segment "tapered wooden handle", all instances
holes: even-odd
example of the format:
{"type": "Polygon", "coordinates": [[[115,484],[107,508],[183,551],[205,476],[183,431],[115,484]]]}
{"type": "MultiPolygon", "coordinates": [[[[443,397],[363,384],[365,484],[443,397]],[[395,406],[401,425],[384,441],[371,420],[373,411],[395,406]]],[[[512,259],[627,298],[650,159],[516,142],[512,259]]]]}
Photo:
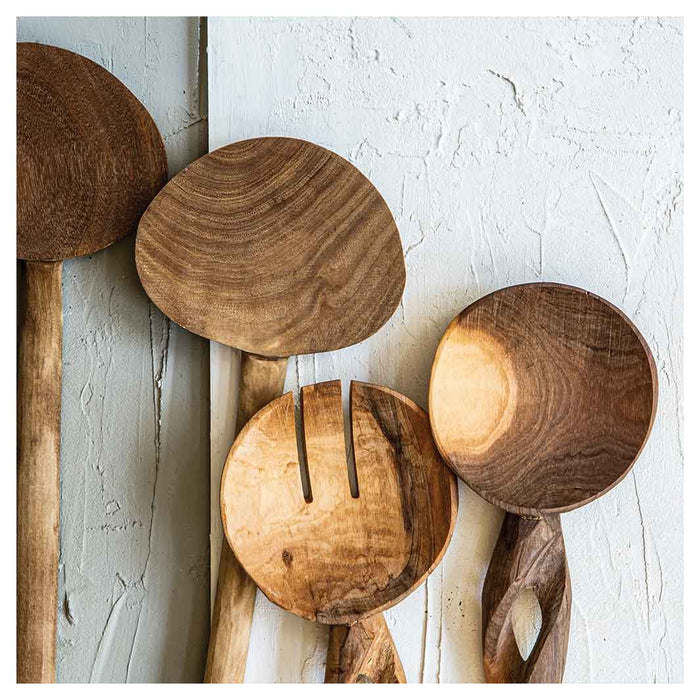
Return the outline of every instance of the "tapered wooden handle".
{"type": "Polygon", "coordinates": [[[325,678],[325,683],[406,683],[406,677],[398,653],[383,615],[381,613],[360,621],[351,626],[333,626],[330,631],[325,678]]]}
{"type": "Polygon", "coordinates": [[[55,667],[58,596],[60,434],[62,343],[62,263],[23,262],[20,270],[19,309],[17,518],[17,681],[23,683],[55,683],[55,667]]]}
{"type": "Polygon", "coordinates": [[[568,644],[571,601],[570,581],[559,515],[545,516],[540,519],[527,519],[507,513],[486,576],[482,595],[484,666],[487,681],[506,683],[558,683],[562,681],[568,644]],[[531,589],[537,598],[542,614],[541,628],[535,644],[527,659],[523,660],[517,645],[511,617],[511,610],[516,599],[524,589],[531,589]]]}
{"type": "MultiPolygon", "coordinates": [[[[205,683],[239,683],[244,681],[251,626],[255,602],[256,586],[236,559],[228,544],[224,538],[222,548],[205,674],[205,683]]],[[[287,358],[268,358],[242,353],[241,362],[241,373],[236,432],[240,430],[256,412],[283,392],[287,362],[287,358]]]]}

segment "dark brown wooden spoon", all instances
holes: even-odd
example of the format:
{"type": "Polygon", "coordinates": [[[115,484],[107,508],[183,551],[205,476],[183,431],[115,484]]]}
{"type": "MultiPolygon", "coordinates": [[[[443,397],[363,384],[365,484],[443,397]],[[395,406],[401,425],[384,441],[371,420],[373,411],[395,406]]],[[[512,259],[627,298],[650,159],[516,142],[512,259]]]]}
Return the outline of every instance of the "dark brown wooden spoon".
{"type": "Polygon", "coordinates": [[[435,448],[427,414],[407,398],[387,388],[358,382],[351,382],[352,453],[358,493],[353,495],[348,470],[340,381],[330,381],[302,388],[302,443],[298,447],[293,395],[289,392],[261,409],[239,434],[229,454],[222,479],[221,504],[225,536],[242,565],[270,600],[298,616],[332,625],[325,682],[405,682],[405,676],[381,613],[415,590],[440,561],[451,539],[457,512],[457,482],[435,448]],[[300,467],[303,463],[309,484],[304,489],[300,467]]]}
{"type": "MultiPolygon", "coordinates": [[[[137,268],[147,294],[166,315],[188,330],[231,347],[243,350],[237,428],[241,428],[256,411],[282,393],[288,355],[336,350],[367,339],[387,321],[400,301],[406,279],[401,243],[391,212],[373,185],[350,162],[317,145],[297,139],[269,137],[236,142],[204,156],[177,175],[154,200],[140,222],[136,247],[137,268]]],[[[242,682],[244,675],[256,588],[224,542],[220,564],[205,680],[209,682],[242,682]]]]}
{"type": "Polygon", "coordinates": [[[582,289],[543,282],[500,289],[469,306],[452,321],[438,347],[432,370],[429,401],[432,430],[441,453],[456,473],[483,498],[508,511],[485,581],[482,600],[483,614],[484,669],[489,682],[560,682],[563,676],[568,640],[571,594],[563,537],[558,514],[584,505],[605,494],[628,473],[643,448],[654,420],[657,400],[657,375],[650,349],[632,322],[614,305],[582,289]],[[534,648],[526,660],[521,657],[513,632],[510,607],[525,588],[534,591],[542,611],[542,626],[534,648]]]}
{"type": "Polygon", "coordinates": [[[138,100],[114,76],[90,60],[64,49],[31,43],[17,45],[17,257],[23,261],[20,269],[18,381],[17,566],[18,609],[17,626],[17,676],[19,682],[54,682],[58,583],[61,366],[62,346],[62,259],[95,253],[135,230],[140,215],[167,178],[167,163],[163,142],[153,120],[138,100]]]}

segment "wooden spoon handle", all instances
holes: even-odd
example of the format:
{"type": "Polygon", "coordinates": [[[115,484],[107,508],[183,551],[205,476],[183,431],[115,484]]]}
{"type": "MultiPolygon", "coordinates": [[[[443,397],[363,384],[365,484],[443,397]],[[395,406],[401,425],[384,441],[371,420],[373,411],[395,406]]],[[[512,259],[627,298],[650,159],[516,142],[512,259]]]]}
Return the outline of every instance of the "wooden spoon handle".
{"type": "MultiPolygon", "coordinates": [[[[256,586],[236,559],[225,538],[222,548],[205,674],[205,683],[240,683],[244,680],[251,627],[255,602],[256,586]]],[[[283,392],[288,358],[268,358],[242,353],[241,360],[241,373],[236,434],[256,412],[283,392]]]]}
{"type": "Polygon", "coordinates": [[[17,681],[23,683],[55,683],[55,666],[58,596],[60,439],[62,343],[62,262],[22,262],[20,271],[19,310],[18,397],[17,535],[17,681]]]}
{"type": "Polygon", "coordinates": [[[544,516],[540,519],[526,519],[507,512],[485,579],[482,597],[484,662],[487,682],[532,683],[558,683],[562,681],[568,644],[571,601],[570,581],[559,515],[544,516]],[[526,589],[531,589],[537,597],[542,616],[542,625],[535,645],[527,659],[523,660],[516,642],[511,617],[511,609],[518,595],[526,589]]]}
{"type": "Polygon", "coordinates": [[[406,683],[406,677],[394,643],[383,615],[379,613],[349,626],[333,626],[330,631],[325,678],[325,683],[406,683]]]}

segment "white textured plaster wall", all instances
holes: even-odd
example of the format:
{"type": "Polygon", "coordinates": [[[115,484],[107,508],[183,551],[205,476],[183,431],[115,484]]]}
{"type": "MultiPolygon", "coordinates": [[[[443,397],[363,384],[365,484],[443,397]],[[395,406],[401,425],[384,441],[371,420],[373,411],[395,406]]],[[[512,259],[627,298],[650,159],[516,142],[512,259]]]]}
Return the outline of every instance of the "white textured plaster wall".
{"type": "MultiPolygon", "coordinates": [[[[659,416],[644,453],[629,477],[601,500],[562,517],[573,584],[572,628],[565,681],[679,681],[682,677],[682,444],[681,440],[682,222],[682,22],[674,19],[253,19],[209,20],[209,75],[210,149],[253,135],[287,135],[315,141],[350,159],[377,185],[394,213],[403,239],[408,277],[402,305],[387,326],[367,342],[342,351],[292,360],[286,384],[291,389],[325,379],[362,379],[393,386],[426,407],[429,372],[436,344],[450,319],[471,301],[502,286],[545,279],[583,286],[620,306],[645,333],[658,364],[660,384],[659,416]]],[[[443,563],[419,590],[386,614],[410,681],[444,682],[482,681],[479,592],[503,515],[462,485],[457,531],[443,563]]],[[[259,594],[247,675],[249,681],[322,681],[327,630],[277,609],[259,594]]],[[[237,356],[213,343],[211,354],[212,485],[230,445],[237,356]]],[[[214,508],[213,543],[221,542],[214,508]]],[[[219,556],[212,546],[213,568],[219,556]]]]}
{"type": "MultiPolygon", "coordinates": [[[[381,189],[397,219],[406,252],[408,279],[403,304],[386,328],[361,346],[291,361],[287,385],[292,389],[327,378],[363,379],[391,385],[426,406],[429,367],[439,338],[452,316],[475,298],[507,284],[544,279],[582,285],[620,305],[649,339],[660,373],[659,415],[646,451],[627,480],[600,501],[563,517],[574,595],[567,681],[679,681],[682,677],[682,346],[682,22],[671,19],[386,19],[213,19],[209,20],[210,148],[246,137],[279,133],[316,141],[351,159],[381,189]]],[[[64,277],[65,330],[62,447],[62,537],[58,672],[60,681],[195,681],[201,678],[206,647],[208,598],[208,354],[204,342],[163,319],[139,289],[131,238],[99,254],[66,263],[64,277]]],[[[199,22],[182,18],[20,18],[17,39],[56,44],[95,59],[118,76],[149,108],[165,137],[172,175],[206,149],[206,124],[200,101],[199,22]]],[[[479,592],[502,516],[463,486],[455,537],[442,565],[416,593],[386,614],[410,681],[481,681],[479,592]]],[[[258,595],[247,680],[320,681],[323,675],[327,630],[280,611],[258,595]]],[[[237,356],[212,344],[211,402],[212,484],[230,444],[237,356]]],[[[221,541],[215,524],[211,541],[221,541]]]]}

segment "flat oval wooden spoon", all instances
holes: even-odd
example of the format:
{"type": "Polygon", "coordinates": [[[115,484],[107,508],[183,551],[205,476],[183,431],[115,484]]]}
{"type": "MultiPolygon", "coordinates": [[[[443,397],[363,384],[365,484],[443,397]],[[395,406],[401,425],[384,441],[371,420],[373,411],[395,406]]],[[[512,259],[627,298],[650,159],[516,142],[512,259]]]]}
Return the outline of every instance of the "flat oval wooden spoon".
{"type": "Polygon", "coordinates": [[[456,473],[483,498],[508,511],[485,580],[482,600],[485,673],[489,682],[560,682],[563,675],[568,641],[571,595],[565,550],[558,514],[588,504],[614,487],[630,470],[646,442],[654,419],[657,400],[657,375],[651,352],[634,324],[614,305],[582,289],[550,283],[509,286],[472,303],[451,322],[438,347],[432,371],[429,402],[432,430],[441,453],[456,473]],[[542,628],[530,655],[523,661],[512,629],[511,606],[527,588],[536,594],[542,613],[542,628]]]}
{"type": "Polygon", "coordinates": [[[95,253],[135,230],[139,217],[167,178],[167,164],[163,141],[150,115],[125,86],[99,65],[70,51],[34,43],[20,43],[17,47],[17,257],[21,260],[19,297],[17,539],[18,624],[17,671],[18,682],[54,682],[58,584],[61,363],[62,353],[62,259],[95,253]]]}
{"type": "MultiPolygon", "coordinates": [[[[297,139],[270,137],[236,142],[204,156],[177,175],[154,200],[140,222],[135,253],[139,275],[149,296],[166,315],[188,330],[242,351],[238,430],[259,409],[282,392],[288,355],[328,351],[352,345],[372,335],[387,321],[399,303],[406,282],[402,246],[391,212],[373,185],[350,162],[317,145],[297,139]]],[[[256,588],[223,543],[205,679],[209,682],[239,682],[243,681],[256,588]]]]}
{"type": "Polygon", "coordinates": [[[387,388],[356,382],[351,383],[352,447],[359,495],[353,498],[348,473],[340,381],[330,381],[302,388],[303,445],[298,450],[293,397],[290,392],[268,404],[242,429],[229,454],[222,479],[221,506],[226,538],[244,568],[272,602],[302,617],[334,626],[329,647],[325,682],[405,682],[403,671],[381,613],[415,590],[441,560],[451,537],[457,512],[457,493],[455,476],[445,466],[433,442],[427,415],[409,399],[387,388]],[[305,494],[302,483],[299,454],[304,454],[309,485],[305,494]]]}

